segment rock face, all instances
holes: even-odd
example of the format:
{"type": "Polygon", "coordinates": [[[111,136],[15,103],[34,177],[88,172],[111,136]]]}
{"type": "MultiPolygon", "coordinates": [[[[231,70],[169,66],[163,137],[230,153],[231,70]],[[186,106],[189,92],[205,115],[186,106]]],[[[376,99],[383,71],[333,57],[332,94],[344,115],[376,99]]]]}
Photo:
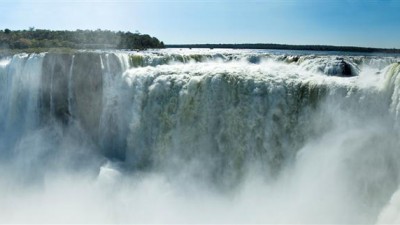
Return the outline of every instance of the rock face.
{"type": "Polygon", "coordinates": [[[41,84],[41,121],[45,123],[51,113],[56,116],[55,117],[62,121],[64,124],[68,122],[69,116],[72,113],[69,110],[68,89],[69,75],[72,71],[71,72],[72,62],[72,55],[68,54],[50,54],[45,55],[43,63],[42,80],[41,84]]]}
{"type": "Polygon", "coordinates": [[[338,76],[342,76],[346,77],[357,76],[358,74],[358,72],[354,69],[352,65],[349,64],[349,63],[342,59],[338,59],[335,63],[334,61],[333,64],[331,68],[327,70],[327,75],[338,76]]]}
{"type": "Polygon", "coordinates": [[[48,118],[54,118],[66,125],[72,118],[78,120],[84,130],[90,131],[92,138],[97,139],[100,118],[102,109],[103,73],[101,61],[101,54],[88,53],[68,54],[52,54],[50,53],[45,55],[43,60],[40,93],[40,111],[41,123],[47,123],[52,121],[48,118]]]}
{"type": "Polygon", "coordinates": [[[325,57],[305,56],[299,60],[299,66],[307,70],[312,72],[321,73],[330,76],[351,77],[358,76],[360,70],[355,62],[351,62],[342,58],[337,57],[335,58],[329,57],[325,57]]]}
{"type": "Polygon", "coordinates": [[[118,129],[118,123],[112,123],[116,120],[115,112],[105,112],[106,104],[110,105],[116,103],[105,102],[104,95],[112,96],[108,87],[113,78],[122,74],[122,66],[120,60],[115,54],[106,54],[92,53],[84,52],[86,53],[66,54],[46,54],[43,59],[39,99],[40,123],[44,125],[56,121],[66,126],[73,121],[77,121],[80,125],[95,142],[104,147],[104,154],[113,157],[116,155],[123,156],[122,150],[124,149],[117,137],[118,129]],[[102,115],[104,120],[111,121],[107,127],[101,126],[102,115]]]}
{"type": "Polygon", "coordinates": [[[98,131],[101,112],[102,110],[102,97],[103,85],[101,59],[99,54],[93,54],[86,53],[82,54],[76,54],[74,60],[74,66],[72,70],[72,81],[73,83],[72,98],[76,100],[74,106],[76,115],[79,119],[82,126],[85,130],[94,131],[90,134],[94,139],[98,139],[98,131]]]}
{"type": "Polygon", "coordinates": [[[343,60],[340,62],[340,66],[342,71],[342,75],[347,76],[355,76],[358,74],[353,74],[353,70],[351,66],[343,60]]]}

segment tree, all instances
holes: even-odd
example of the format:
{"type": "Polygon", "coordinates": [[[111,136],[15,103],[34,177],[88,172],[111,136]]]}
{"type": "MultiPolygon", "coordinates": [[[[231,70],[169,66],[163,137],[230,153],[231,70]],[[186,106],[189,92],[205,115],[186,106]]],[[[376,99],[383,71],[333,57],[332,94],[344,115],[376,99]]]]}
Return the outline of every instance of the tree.
{"type": "Polygon", "coordinates": [[[28,48],[32,46],[32,42],[29,40],[25,38],[21,38],[15,43],[15,47],[18,48],[28,48]]]}
{"type": "Polygon", "coordinates": [[[4,32],[0,32],[0,45],[18,49],[31,48],[56,48],[63,47],[67,48],[102,49],[106,48],[129,49],[163,48],[163,44],[156,38],[146,34],[133,33],[129,32],[114,32],[106,30],[105,31],[98,29],[94,31],[90,30],[62,31],[56,31],[37,29],[30,27],[29,30],[12,31],[6,28],[4,32]]]}

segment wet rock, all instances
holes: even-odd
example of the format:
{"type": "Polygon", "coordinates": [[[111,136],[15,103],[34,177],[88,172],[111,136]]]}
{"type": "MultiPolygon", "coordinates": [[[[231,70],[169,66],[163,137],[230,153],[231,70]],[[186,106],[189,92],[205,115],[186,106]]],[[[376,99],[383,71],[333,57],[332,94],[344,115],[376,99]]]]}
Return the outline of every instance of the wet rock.
{"type": "Polygon", "coordinates": [[[68,122],[70,113],[68,107],[68,82],[69,74],[71,71],[72,55],[68,54],[55,54],[49,53],[44,57],[43,66],[41,93],[41,121],[48,121],[48,118],[53,116],[61,121],[65,124],[68,122]]]}
{"type": "Polygon", "coordinates": [[[299,62],[301,67],[309,71],[320,73],[330,76],[351,77],[356,76],[358,75],[360,70],[356,64],[352,62],[347,59],[341,58],[332,58],[328,57],[326,58],[304,59],[299,62]]]}
{"type": "Polygon", "coordinates": [[[291,56],[288,56],[285,61],[288,63],[295,63],[299,61],[299,56],[295,55],[291,56]]]}

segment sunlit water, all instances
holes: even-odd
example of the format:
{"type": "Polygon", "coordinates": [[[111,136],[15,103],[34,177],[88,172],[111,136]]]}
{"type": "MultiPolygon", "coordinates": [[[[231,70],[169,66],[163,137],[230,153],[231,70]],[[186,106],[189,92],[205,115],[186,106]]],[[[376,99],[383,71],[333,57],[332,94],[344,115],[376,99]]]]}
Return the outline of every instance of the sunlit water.
{"type": "Polygon", "coordinates": [[[400,222],[400,197],[398,189],[400,182],[400,141],[399,137],[400,101],[400,58],[395,55],[367,55],[343,53],[286,51],[168,49],[140,52],[81,52],[66,54],[21,54],[0,60],[0,223],[56,222],[99,223],[394,223],[400,222]]]}

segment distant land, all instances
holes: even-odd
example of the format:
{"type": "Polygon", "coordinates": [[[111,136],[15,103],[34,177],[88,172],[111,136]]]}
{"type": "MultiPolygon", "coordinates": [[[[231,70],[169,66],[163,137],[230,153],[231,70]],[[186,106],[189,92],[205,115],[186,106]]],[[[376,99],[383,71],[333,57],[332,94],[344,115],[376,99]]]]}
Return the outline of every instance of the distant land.
{"type": "Polygon", "coordinates": [[[0,30],[0,50],[26,50],[30,51],[50,49],[54,48],[77,49],[137,49],[160,48],[164,48],[164,43],[156,38],[146,34],[117,31],[117,32],[106,30],[88,30],[62,31],[35,29],[33,27],[28,30],[19,30],[13,31],[9,29],[0,30]]]}
{"type": "Polygon", "coordinates": [[[400,54],[400,49],[390,48],[377,48],[365,47],[343,46],[317,45],[297,45],[261,43],[249,44],[172,44],[166,45],[158,39],[147,34],[142,34],[138,32],[133,33],[129,32],[102,30],[81,30],[69,31],[36,29],[33,27],[26,30],[17,30],[13,31],[9,29],[0,30],[0,55],[7,55],[20,52],[38,52],[60,50],[65,51],[69,51],[77,49],[112,49],[139,50],[163,48],[207,48],[252,49],[285,50],[329,51],[340,51],[347,52],[400,54]]]}
{"type": "Polygon", "coordinates": [[[338,51],[351,52],[372,53],[400,53],[400,49],[396,49],[394,48],[390,49],[384,48],[356,47],[350,46],[340,46],[318,45],[297,45],[275,44],[266,44],[258,43],[256,44],[179,44],[167,45],[164,47],[171,48],[219,48],[242,49],[258,49],[281,50],[296,50],[319,51],[338,51]]]}

